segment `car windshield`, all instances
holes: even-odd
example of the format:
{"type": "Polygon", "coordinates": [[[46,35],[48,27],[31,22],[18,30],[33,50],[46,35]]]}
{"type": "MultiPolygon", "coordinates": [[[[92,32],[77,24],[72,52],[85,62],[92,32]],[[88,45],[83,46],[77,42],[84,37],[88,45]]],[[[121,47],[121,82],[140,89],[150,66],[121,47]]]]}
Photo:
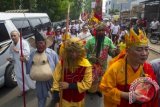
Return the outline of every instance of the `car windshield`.
{"type": "Polygon", "coordinates": [[[6,41],[10,39],[9,35],[5,26],[3,22],[2,24],[0,21],[0,43],[6,41]]]}

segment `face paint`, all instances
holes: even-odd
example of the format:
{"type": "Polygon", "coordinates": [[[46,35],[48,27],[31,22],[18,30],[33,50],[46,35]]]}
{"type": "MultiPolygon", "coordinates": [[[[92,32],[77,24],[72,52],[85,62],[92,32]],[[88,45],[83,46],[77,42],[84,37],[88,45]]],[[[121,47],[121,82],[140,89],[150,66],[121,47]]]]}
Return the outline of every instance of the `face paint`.
{"type": "Polygon", "coordinates": [[[40,53],[44,52],[44,51],[46,48],[46,42],[44,41],[36,41],[36,42],[37,51],[40,53]]]}

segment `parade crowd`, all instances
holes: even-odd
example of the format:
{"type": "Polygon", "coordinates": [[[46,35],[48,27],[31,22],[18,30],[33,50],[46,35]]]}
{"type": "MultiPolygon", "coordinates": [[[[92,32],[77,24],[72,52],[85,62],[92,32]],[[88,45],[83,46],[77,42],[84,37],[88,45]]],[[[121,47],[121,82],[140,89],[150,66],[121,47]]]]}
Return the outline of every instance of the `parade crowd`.
{"type": "MultiPolygon", "coordinates": [[[[34,36],[32,44],[28,41],[22,39],[22,52],[20,45],[20,34],[16,31],[11,32],[12,43],[10,47],[10,55],[7,60],[15,60],[14,69],[18,85],[20,92],[20,96],[24,96],[24,90],[26,95],[30,89],[35,89],[38,101],[38,107],[46,107],[47,96],[48,98],[51,93],[53,102],[53,107],[86,107],[86,95],[93,97],[98,95],[98,99],[93,106],[100,107],[102,102],[105,107],[160,107],[160,97],[159,93],[160,77],[160,58],[150,62],[146,61],[149,54],[148,39],[146,25],[145,21],[141,19],[127,25],[127,21],[121,21],[121,22],[114,20],[95,21],[93,18],[85,22],[78,20],[71,20],[68,28],[57,25],[54,29],[52,26],[48,26],[47,31],[35,30],[34,36]],[[23,89],[22,74],[22,67],[21,62],[23,62],[24,71],[25,89],[23,89]],[[29,48],[33,46],[33,50],[29,48]]],[[[157,31],[159,26],[159,22],[155,20],[150,23],[151,32],[157,31]]]]}

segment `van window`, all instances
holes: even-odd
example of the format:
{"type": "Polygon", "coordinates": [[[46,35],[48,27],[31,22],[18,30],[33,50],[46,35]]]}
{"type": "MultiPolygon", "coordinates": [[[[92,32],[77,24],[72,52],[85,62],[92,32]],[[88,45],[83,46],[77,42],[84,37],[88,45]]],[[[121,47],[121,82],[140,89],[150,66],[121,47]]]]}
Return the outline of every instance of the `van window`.
{"type": "Polygon", "coordinates": [[[31,35],[32,30],[30,25],[29,24],[28,20],[12,20],[13,23],[19,31],[20,32],[22,32],[22,35],[24,38],[31,35]]]}
{"type": "Polygon", "coordinates": [[[40,18],[41,21],[43,25],[43,29],[46,30],[47,30],[47,27],[50,26],[51,26],[51,22],[50,22],[49,18],[45,17],[47,18],[40,18]]]}
{"type": "Polygon", "coordinates": [[[4,23],[0,23],[0,43],[6,41],[10,39],[9,35],[5,26],[4,23]]]}
{"type": "Polygon", "coordinates": [[[30,23],[33,29],[36,28],[40,30],[41,30],[42,25],[39,19],[37,18],[32,18],[34,19],[29,19],[29,23],[30,23]]]}

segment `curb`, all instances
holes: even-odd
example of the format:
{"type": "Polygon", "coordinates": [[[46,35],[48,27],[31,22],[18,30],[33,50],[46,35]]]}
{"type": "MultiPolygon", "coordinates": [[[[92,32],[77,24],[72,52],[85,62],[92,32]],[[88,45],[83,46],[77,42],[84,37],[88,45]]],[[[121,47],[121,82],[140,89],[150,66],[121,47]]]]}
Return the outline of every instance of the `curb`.
{"type": "Polygon", "coordinates": [[[149,46],[149,49],[152,51],[156,52],[156,53],[160,54],[160,51],[156,49],[149,46]]]}

